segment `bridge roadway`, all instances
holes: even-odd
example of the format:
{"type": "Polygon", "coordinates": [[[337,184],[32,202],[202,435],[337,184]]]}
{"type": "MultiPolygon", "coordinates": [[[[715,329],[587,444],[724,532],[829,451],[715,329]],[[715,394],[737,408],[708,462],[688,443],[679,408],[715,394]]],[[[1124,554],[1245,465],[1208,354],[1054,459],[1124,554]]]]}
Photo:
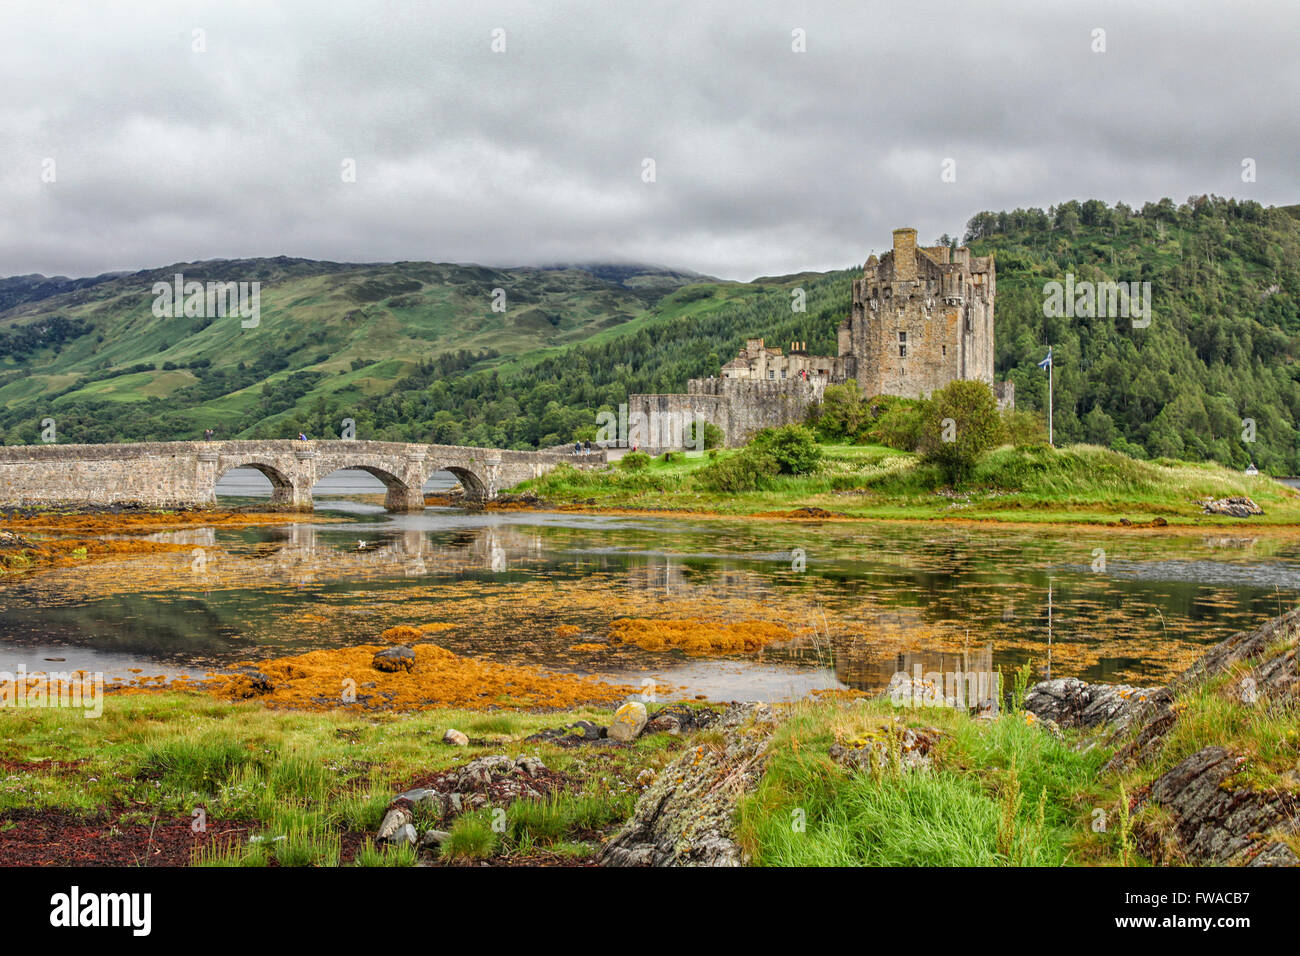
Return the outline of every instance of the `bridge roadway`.
{"type": "Polygon", "coordinates": [[[288,510],[311,510],[311,489],[323,477],[343,467],[363,470],[378,478],[386,487],[386,507],[392,511],[416,511],[424,509],[423,485],[434,472],[447,471],[456,477],[470,499],[491,500],[502,490],[545,473],[564,461],[582,468],[604,464],[605,454],[584,456],[552,451],[524,451],[427,444],[362,441],[231,440],[222,441],[79,445],[41,444],[0,447],[0,506],[135,505],[160,508],[207,507],[216,504],[215,484],[222,474],[235,467],[253,467],[272,481],[272,507],[288,510]]]}

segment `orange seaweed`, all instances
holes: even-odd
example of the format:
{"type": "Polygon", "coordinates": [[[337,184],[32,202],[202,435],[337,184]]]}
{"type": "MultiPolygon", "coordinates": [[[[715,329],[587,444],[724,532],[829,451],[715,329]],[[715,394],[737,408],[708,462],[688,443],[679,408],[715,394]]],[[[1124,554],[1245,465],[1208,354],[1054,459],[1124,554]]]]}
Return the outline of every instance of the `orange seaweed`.
{"type": "Polygon", "coordinates": [[[501,664],[460,656],[434,644],[415,644],[415,665],[411,671],[381,672],[372,667],[373,656],[384,647],[376,645],[317,650],[293,656],[240,664],[264,674],[274,689],[260,694],[245,674],[216,674],[198,685],[205,691],[224,700],[254,697],[273,707],[314,710],[337,709],[413,711],[438,707],[529,709],[565,709],[586,704],[602,705],[620,702],[637,688],[603,682],[595,678],[551,673],[527,666],[501,664]]]}
{"type": "Polygon", "coordinates": [[[744,620],[732,622],[715,621],[692,618],[672,620],[660,620],[641,618],[620,618],[611,623],[611,639],[616,642],[636,645],[648,650],[682,649],[689,654],[751,652],[759,650],[769,643],[791,641],[795,635],[783,625],[761,620],[744,620]]]}

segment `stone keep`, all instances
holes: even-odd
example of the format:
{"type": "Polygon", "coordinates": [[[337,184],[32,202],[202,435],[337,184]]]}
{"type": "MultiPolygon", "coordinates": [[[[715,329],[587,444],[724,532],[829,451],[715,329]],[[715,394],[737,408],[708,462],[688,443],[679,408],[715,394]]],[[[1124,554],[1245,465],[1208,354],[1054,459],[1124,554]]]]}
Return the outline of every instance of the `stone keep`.
{"type": "Polygon", "coordinates": [[[736,357],[721,368],[719,377],[690,380],[686,395],[634,395],[628,400],[631,412],[701,418],[722,428],[730,445],[741,445],[762,428],[804,421],[810,406],[821,399],[826,385],[856,380],[867,396],[888,395],[920,399],[959,378],[989,383],[1001,407],[1015,407],[1012,382],[994,382],[994,303],[996,295],[996,273],[993,257],[973,256],[968,248],[918,247],[914,228],[901,228],[893,231],[893,249],[867,260],[861,277],[853,281],[850,314],[839,326],[837,357],[809,355],[803,343],[794,342],[789,351],[767,346],[762,338],[749,339],[736,357]]]}

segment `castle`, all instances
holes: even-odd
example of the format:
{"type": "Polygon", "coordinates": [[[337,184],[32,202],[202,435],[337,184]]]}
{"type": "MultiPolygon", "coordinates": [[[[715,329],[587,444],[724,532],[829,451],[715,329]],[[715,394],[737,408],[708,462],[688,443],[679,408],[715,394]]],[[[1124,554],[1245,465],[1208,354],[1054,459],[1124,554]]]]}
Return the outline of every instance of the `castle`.
{"type": "MultiPolygon", "coordinates": [[[[629,396],[629,410],[649,420],[703,420],[721,427],[730,446],[741,445],[763,428],[804,421],[811,405],[820,400],[827,385],[855,379],[867,396],[885,395],[921,398],[957,379],[981,380],[990,385],[1001,407],[1015,406],[1012,382],[994,382],[994,302],[996,295],[996,273],[993,257],[974,257],[968,248],[918,247],[915,228],[894,229],[892,250],[867,259],[861,278],[853,280],[851,310],[838,329],[838,356],[811,356],[801,342],[793,342],[789,351],[767,346],[762,338],[749,339],[736,357],[722,366],[719,377],[690,380],[686,394],[629,396]]],[[[652,447],[669,446],[652,440],[652,447]]]]}

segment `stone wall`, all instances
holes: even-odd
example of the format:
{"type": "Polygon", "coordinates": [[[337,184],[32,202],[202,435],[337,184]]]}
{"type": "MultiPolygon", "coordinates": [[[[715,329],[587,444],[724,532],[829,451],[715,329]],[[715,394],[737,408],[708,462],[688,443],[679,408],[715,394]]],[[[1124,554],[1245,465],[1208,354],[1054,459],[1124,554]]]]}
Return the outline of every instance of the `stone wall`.
{"type": "MultiPolygon", "coordinates": [[[[820,401],[826,385],[825,379],[773,381],[711,378],[690,380],[686,394],[631,395],[628,402],[630,420],[638,412],[651,422],[662,422],[670,416],[677,416],[679,421],[703,420],[722,429],[728,447],[742,446],[761,429],[805,422],[811,404],[820,401]]],[[[661,442],[631,442],[652,451],[675,447],[661,442]]]]}
{"type": "Polygon", "coordinates": [[[253,467],[266,475],[273,485],[272,506],[309,511],[312,487],[323,477],[341,468],[360,468],[380,479],[387,488],[386,506],[392,511],[422,510],[422,486],[433,473],[445,470],[456,476],[470,497],[492,499],[502,490],[547,472],[562,460],[581,467],[598,464],[555,453],[390,442],[261,440],[257,441],[139,443],[133,444],[0,446],[0,506],[136,505],[161,508],[207,507],[216,503],[215,486],[219,477],[233,467],[253,467]]]}
{"type": "Polygon", "coordinates": [[[731,411],[726,398],[717,395],[688,393],[684,394],[640,394],[628,396],[628,423],[624,432],[626,448],[636,447],[651,453],[685,447],[685,430],[690,422],[701,421],[716,425],[726,434],[731,434],[731,411]]]}

